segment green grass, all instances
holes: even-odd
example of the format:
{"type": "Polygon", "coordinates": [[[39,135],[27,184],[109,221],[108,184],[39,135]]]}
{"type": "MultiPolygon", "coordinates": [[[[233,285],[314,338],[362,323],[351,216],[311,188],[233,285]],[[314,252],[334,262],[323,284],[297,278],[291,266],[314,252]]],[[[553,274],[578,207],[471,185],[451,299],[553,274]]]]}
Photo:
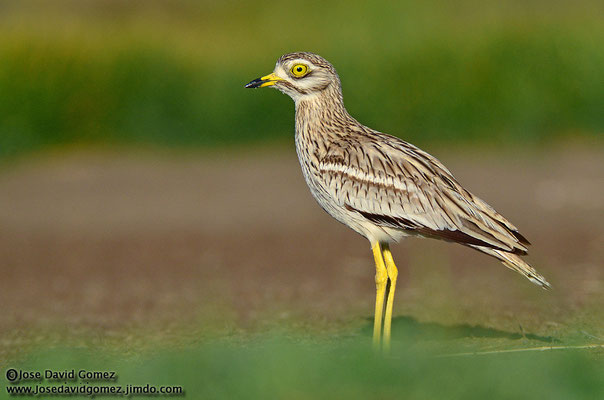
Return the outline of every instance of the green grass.
{"type": "MultiPolygon", "coordinates": [[[[481,399],[537,398],[558,399],[597,399],[604,393],[604,365],[590,351],[569,349],[534,352],[447,357],[439,357],[445,347],[441,345],[439,350],[424,345],[398,346],[388,358],[376,355],[370,349],[366,338],[344,338],[338,341],[312,343],[283,338],[269,339],[265,338],[242,345],[220,341],[181,350],[159,350],[151,354],[125,358],[113,353],[65,348],[33,353],[29,359],[9,367],[32,371],[81,369],[99,371],[116,371],[119,385],[178,385],[184,388],[187,398],[245,398],[249,399],[284,398],[305,399],[330,398],[481,399]]],[[[455,345],[449,345],[445,353],[455,352],[455,345]]],[[[5,384],[0,398],[6,398],[5,384]]]]}
{"type": "MultiPolygon", "coordinates": [[[[412,317],[398,316],[393,321],[393,348],[388,356],[377,354],[371,348],[371,320],[357,321],[336,329],[323,330],[316,322],[307,327],[294,320],[264,329],[247,331],[217,321],[199,320],[199,326],[187,325],[163,334],[153,325],[109,335],[101,332],[81,334],[66,331],[71,340],[54,341],[52,346],[42,343],[1,366],[0,398],[7,398],[5,373],[10,368],[32,371],[56,370],[116,371],[118,382],[99,382],[106,385],[155,385],[182,386],[186,398],[237,398],[256,399],[277,398],[314,399],[320,398],[491,399],[597,399],[604,395],[604,345],[601,339],[577,331],[580,324],[569,320],[562,331],[547,329],[542,334],[493,328],[486,325],[425,323],[412,317]],[[200,334],[212,326],[218,329],[212,334],[200,334]]],[[[86,383],[79,380],[69,383],[79,387],[86,383]]],[[[591,327],[599,326],[599,322],[591,321],[591,327]]],[[[48,335],[51,329],[41,333],[48,335]]]]}
{"type": "Polygon", "coordinates": [[[495,1],[476,3],[466,1],[453,8],[436,2],[414,3],[310,2],[301,7],[294,3],[196,2],[184,1],[165,3],[157,1],[126,6],[118,2],[95,0],[74,8],[69,1],[7,7],[0,29],[0,157],[51,146],[74,143],[144,143],[178,146],[208,146],[291,141],[293,126],[293,106],[290,100],[276,92],[243,90],[244,83],[271,70],[277,57],[287,51],[306,50],[318,52],[334,63],[340,73],[349,110],[363,123],[417,142],[455,141],[522,144],[543,143],[572,135],[599,136],[604,132],[604,77],[604,29],[597,16],[602,4],[588,0],[573,4],[572,8],[537,1],[505,6],[495,1]]]}

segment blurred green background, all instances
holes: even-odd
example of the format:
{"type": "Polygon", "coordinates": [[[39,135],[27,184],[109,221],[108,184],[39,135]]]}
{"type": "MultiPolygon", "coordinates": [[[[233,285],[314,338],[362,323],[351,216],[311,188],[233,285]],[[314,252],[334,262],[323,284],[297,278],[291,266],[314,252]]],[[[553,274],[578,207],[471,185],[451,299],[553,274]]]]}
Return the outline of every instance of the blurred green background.
{"type": "Polygon", "coordinates": [[[284,53],[301,50],[317,52],[332,62],[341,75],[346,103],[351,114],[365,124],[420,144],[428,142],[464,142],[498,144],[546,143],[571,136],[596,137],[604,132],[604,2],[591,0],[573,2],[529,1],[392,2],[334,1],[192,1],[53,0],[49,1],[0,1],[0,156],[4,157],[50,146],[69,144],[143,144],[181,146],[246,145],[250,143],[291,142],[293,131],[293,104],[278,93],[261,93],[243,90],[244,83],[271,71],[277,58],[284,53]]]}

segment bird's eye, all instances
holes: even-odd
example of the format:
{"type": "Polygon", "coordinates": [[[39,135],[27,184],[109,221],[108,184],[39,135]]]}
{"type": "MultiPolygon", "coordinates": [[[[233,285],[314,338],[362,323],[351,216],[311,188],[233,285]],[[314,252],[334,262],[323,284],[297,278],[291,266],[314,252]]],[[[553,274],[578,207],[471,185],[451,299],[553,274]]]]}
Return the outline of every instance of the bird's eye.
{"type": "Polygon", "coordinates": [[[300,78],[305,76],[309,71],[308,67],[306,65],[302,64],[296,64],[291,68],[291,72],[293,76],[300,78]]]}

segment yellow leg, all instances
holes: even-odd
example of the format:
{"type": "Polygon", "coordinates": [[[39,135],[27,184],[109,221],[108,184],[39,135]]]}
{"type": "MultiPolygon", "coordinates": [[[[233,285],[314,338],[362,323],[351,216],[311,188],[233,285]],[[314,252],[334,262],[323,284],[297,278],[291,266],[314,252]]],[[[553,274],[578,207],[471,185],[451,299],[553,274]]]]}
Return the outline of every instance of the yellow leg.
{"type": "Polygon", "coordinates": [[[390,350],[391,327],[391,323],[393,307],[393,303],[398,271],[389,248],[389,244],[384,244],[382,250],[388,277],[390,281],[390,285],[388,293],[384,322],[384,339],[383,350],[386,352],[390,350]]]}
{"type": "Polygon", "coordinates": [[[388,278],[387,272],[379,243],[373,243],[372,249],[376,266],[376,273],[375,277],[376,287],[376,297],[374,321],[373,342],[374,348],[378,351],[380,347],[382,319],[384,304],[385,291],[388,278]]]}

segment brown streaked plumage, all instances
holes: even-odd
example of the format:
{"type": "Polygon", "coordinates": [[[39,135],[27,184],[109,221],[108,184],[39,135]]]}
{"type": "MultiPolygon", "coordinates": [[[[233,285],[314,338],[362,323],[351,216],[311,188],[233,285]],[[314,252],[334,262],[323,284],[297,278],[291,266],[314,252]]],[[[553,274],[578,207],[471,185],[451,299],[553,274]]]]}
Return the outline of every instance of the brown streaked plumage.
{"type": "Polygon", "coordinates": [[[518,232],[517,228],[485,202],[462,187],[447,168],[433,156],[396,137],[381,133],[361,124],[348,114],[344,106],[339,77],[332,65],[320,56],[305,52],[285,54],[278,60],[273,74],[254,80],[245,86],[250,88],[272,86],[293,98],[296,109],[296,148],[305,179],[313,195],[324,210],[336,219],[366,237],[371,243],[376,264],[376,315],[374,327],[374,344],[380,345],[383,306],[385,295],[387,299],[384,323],[384,348],[389,346],[392,306],[397,273],[389,248],[389,243],[407,236],[435,238],[458,243],[473,248],[498,259],[509,268],[522,274],[534,283],[548,289],[550,284],[519,256],[527,254],[528,240],[518,232]],[[385,293],[388,280],[389,293],[385,293]]]}

